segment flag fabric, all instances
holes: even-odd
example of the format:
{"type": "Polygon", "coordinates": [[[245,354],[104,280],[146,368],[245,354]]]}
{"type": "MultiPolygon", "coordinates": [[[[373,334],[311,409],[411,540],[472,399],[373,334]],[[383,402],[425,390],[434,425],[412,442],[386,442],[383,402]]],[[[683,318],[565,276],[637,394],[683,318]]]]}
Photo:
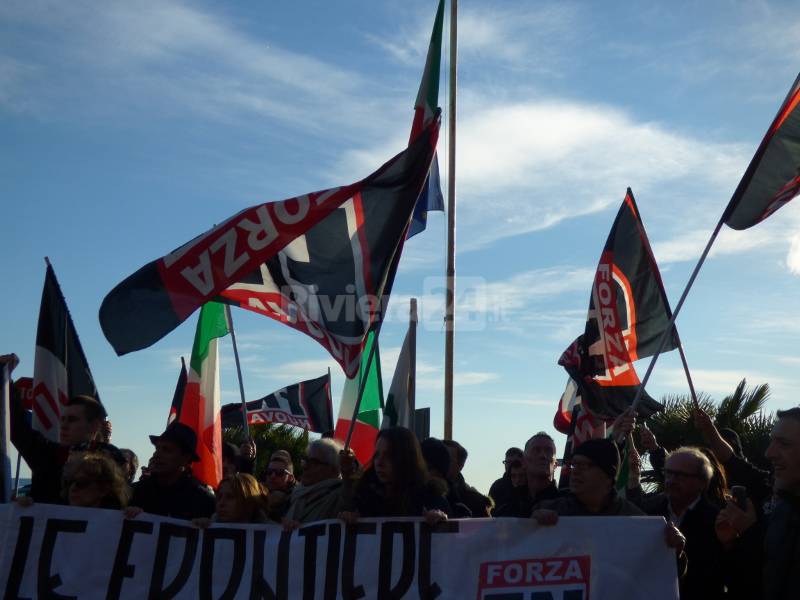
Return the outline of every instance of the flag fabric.
{"type": "Polygon", "coordinates": [[[50,440],[59,441],[61,407],[76,395],[85,395],[100,400],[91,372],[52,266],[48,264],[41,301],[37,331],[34,364],[32,415],[32,426],[50,440]]]}
{"type": "MultiPolygon", "coordinates": [[[[607,434],[607,427],[605,421],[596,417],[588,411],[582,409],[579,395],[573,401],[573,406],[569,420],[570,426],[567,435],[558,488],[569,488],[570,464],[573,452],[580,444],[587,440],[605,438],[607,434]]],[[[565,394],[570,393],[570,388],[577,390],[577,384],[568,382],[565,394]]]]}
{"type": "Polygon", "coordinates": [[[349,377],[356,375],[367,331],[383,317],[407,228],[430,166],[437,139],[440,119],[438,114],[410,146],[361,182],[246,209],[171,253],[148,264],[116,286],[105,298],[100,309],[100,322],[106,337],[119,355],[147,347],[162,338],[207,301],[221,297],[228,302],[276,319],[313,337],[327,349],[349,377]]]}
{"type": "Polygon", "coordinates": [[[377,337],[374,332],[370,332],[367,338],[357,377],[346,379],[334,434],[335,439],[345,442],[354,414],[360,386],[363,380],[366,379],[359,409],[350,442],[350,447],[362,465],[370,460],[373,454],[375,441],[380,425],[381,410],[384,405],[380,358],[377,337]],[[368,360],[372,343],[376,345],[372,360],[368,360]]]}
{"type": "Polygon", "coordinates": [[[799,74],[745,172],[730,201],[722,218],[729,227],[739,230],[748,228],[762,221],[786,204],[800,192],[800,76],[799,74]]]}
{"type": "MultiPolygon", "coordinates": [[[[413,142],[435,117],[438,106],[442,36],[444,12],[444,0],[440,0],[438,6],[428,50],[426,62],[415,105],[415,113],[409,142],[413,142]]],[[[429,174],[421,193],[416,203],[412,220],[407,237],[409,238],[426,229],[428,211],[444,211],[444,200],[442,195],[438,164],[438,155],[434,154],[429,174]]]]}
{"type": "Polygon", "coordinates": [[[215,489],[221,479],[222,473],[219,364],[218,349],[218,339],[228,334],[230,330],[224,305],[216,302],[209,302],[201,308],[191,355],[185,390],[178,417],[178,421],[192,428],[197,436],[197,445],[196,452],[200,460],[192,464],[193,475],[199,480],[215,489]]]}
{"type": "Polygon", "coordinates": [[[167,425],[180,418],[183,401],[185,395],[188,377],[185,362],[183,357],[181,357],[181,368],[175,390],[167,421],[167,425]]]}
{"type": "MultiPolygon", "coordinates": [[[[602,252],[593,283],[585,331],[565,351],[559,361],[578,385],[584,409],[602,418],[613,419],[630,406],[640,383],[632,362],[654,354],[664,331],[669,325],[671,313],[661,277],[632,193],[629,188],[602,252]]],[[[638,408],[641,416],[646,417],[659,410],[661,405],[645,393],[638,408]]],[[[663,351],[672,350],[680,344],[674,328],[663,351]]]]}
{"type": "MultiPolygon", "coordinates": [[[[290,385],[254,401],[247,402],[247,420],[249,425],[257,425],[269,423],[287,424],[317,433],[324,433],[334,431],[330,385],[330,373],[320,377],[290,385]]],[[[231,403],[221,407],[222,428],[242,427],[242,403],[231,403]]]]}
{"type": "Polygon", "coordinates": [[[381,429],[400,426],[411,429],[412,424],[412,411],[409,394],[414,375],[411,369],[411,335],[409,330],[406,334],[397,363],[385,404],[381,429]]]}
{"type": "Polygon", "coordinates": [[[10,438],[10,413],[11,391],[11,379],[9,365],[5,363],[0,363],[0,478],[0,503],[10,502],[12,494],[12,468],[10,456],[11,443],[10,438]]]}

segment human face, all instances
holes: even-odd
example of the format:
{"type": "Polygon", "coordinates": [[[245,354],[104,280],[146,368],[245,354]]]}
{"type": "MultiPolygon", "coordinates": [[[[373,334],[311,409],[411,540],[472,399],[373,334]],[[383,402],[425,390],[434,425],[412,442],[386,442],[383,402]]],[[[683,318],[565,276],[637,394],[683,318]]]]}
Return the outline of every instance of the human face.
{"type": "Polygon", "coordinates": [[[511,454],[506,454],[503,462],[505,471],[506,474],[510,474],[511,469],[512,465],[515,461],[524,461],[524,455],[518,455],[513,453],[511,454]]]}
{"type": "Polygon", "coordinates": [[[796,419],[784,417],[777,420],[773,428],[770,438],[770,443],[765,453],[766,458],[771,462],[774,468],[774,487],[776,491],[784,491],[796,496],[800,496],[800,423],[796,419]]]}
{"type": "Polygon", "coordinates": [[[509,474],[511,482],[514,487],[518,487],[526,485],[527,481],[527,475],[524,466],[520,463],[518,463],[517,466],[512,466],[509,474]]]}
{"type": "Polygon", "coordinates": [[[571,460],[570,479],[570,489],[575,496],[580,500],[591,497],[593,497],[610,492],[611,486],[610,479],[606,473],[585,456],[577,455],[571,460]]]}
{"type": "Polygon", "coordinates": [[[688,506],[702,494],[708,486],[702,474],[700,461],[695,457],[685,454],[677,454],[669,458],[666,462],[664,471],[665,485],[665,492],[674,507],[684,508],[688,506]]]}
{"type": "Polygon", "coordinates": [[[393,470],[393,465],[391,459],[391,451],[389,443],[385,438],[379,438],[376,443],[373,459],[373,468],[379,481],[385,485],[389,485],[394,481],[393,470]]]}
{"type": "Polygon", "coordinates": [[[269,463],[265,474],[265,484],[270,491],[284,491],[294,480],[294,476],[287,470],[285,462],[278,460],[274,460],[269,463]]]}
{"type": "Polygon", "coordinates": [[[94,480],[88,476],[83,474],[77,474],[74,478],[64,483],[68,489],[68,502],[70,506],[85,507],[89,508],[98,507],[110,491],[110,485],[105,482],[99,482],[94,480]]]}
{"type": "Polygon", "coordinates": [[[556,464],[554,443],[546,437],[536,437],[527,445],[524,456],[524,463],[528,475],[538,477],[545,476],[552,480],[556,464]]]}
{"type": "Polygon", "coordinates": [[[248,522],[247,509],[242,499],[233,492],[232,487],[229,483],[225,482],[220,485],[216,493],[216,506],[217,522],[227,523],[248,522]]]}
{"type": "Polygon", "coordinates": [[[91,441],[98,429],[99,425],[98,421],[91,421],[86,418],[84,407],[79,405],[61,406],[60,426],[59,437],[61,443],[70,446],[85,443],[91,441]]]}
{"type": "Polygon", "coordinates": [[[186,467],[190,462],[191,457],[176,443],[168,440],[158,439],[155,444],[155,451],[150,461],[149,465],[151,474],[157,476],[172,476],[176,475],[186,467]]]}
{"type": "Polygon", "coordinates": [[[325,480],[338,478],[339,473],[335,466],[328,464],[323,455],[317,448],[312,448],[309,452],[307,457],[303,461],[303,473],[301,477],[301,483],[305,486],[310,486],[325,480]]]}

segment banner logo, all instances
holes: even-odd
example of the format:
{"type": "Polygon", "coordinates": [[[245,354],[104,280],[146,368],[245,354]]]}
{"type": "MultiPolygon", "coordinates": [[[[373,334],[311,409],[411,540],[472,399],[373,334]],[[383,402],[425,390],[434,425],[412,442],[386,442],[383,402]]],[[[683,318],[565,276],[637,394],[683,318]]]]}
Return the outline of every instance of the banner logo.
{"type": "Polygon", "coordinates": [[[523,559],[481,563],[477,600],[589,600],[591,565],[590,556],[585,556],[523,559]]]}

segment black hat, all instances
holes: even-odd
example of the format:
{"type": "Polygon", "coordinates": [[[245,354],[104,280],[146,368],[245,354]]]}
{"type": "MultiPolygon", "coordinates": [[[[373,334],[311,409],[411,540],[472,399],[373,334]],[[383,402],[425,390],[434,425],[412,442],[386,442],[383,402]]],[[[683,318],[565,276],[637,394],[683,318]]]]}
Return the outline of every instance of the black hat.
{"type": "Polygon", "coordinates": [[[160,436],[149,436],[151,441],[154,445],[160,440],[170,441],[176,444],[192,457],[192,461],[196,462],[200,461],[200,457],[196,454],[197,438],[195,431],[188,426],[177,421],[173,421],[160,436]]]}
{"type": "Polygon", "coordinates": [[[580,455],[584,456],[602,470],[614,481],[620,466],[620,455],[615,443],[609,439],[590,439],[580,444],[573,452],[573,456],[580,455]]]}

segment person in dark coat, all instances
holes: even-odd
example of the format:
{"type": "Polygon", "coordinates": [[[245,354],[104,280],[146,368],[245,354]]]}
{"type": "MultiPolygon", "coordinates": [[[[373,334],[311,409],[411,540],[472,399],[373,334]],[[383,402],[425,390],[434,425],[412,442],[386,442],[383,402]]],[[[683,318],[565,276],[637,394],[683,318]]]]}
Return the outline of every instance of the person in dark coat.
{"type": "MultiPolygon", "coordinates": [[[[678,527],[686,539],[687,572],[680,580],[680,600],[712,600],[724,598],[726,579],[721,545],[715,534],[715,523],[719,509],[708,496],[715,469],[708,457],[699,448],[683,447],[672,452],[667,456],[664,468],[665,492],[641,498],[639,505],[648,515],[661,516],[678,527]]],[[[639,472],[631,468],[630,477],[638,480],[639,472]]]]}
{"type": "Polygon", "coordinates": [[[98,440],[106,414],[102,405],[95,399],[89,396],[76,396],[70,399],[67,405],[61,407],[59,442],[52,441],[34,429],[25,417],[25,410],[16,394],[12,394],[10,416],[11,440],[32,471],[31,491],[30,495],[35,502],[57,504],[61,502],[61,487],[63,467],[69,458],[72,448],[98,440]]]}
{"type": "MultiPolygon", "coordinates": [[[[538,432],[525,443],[524,459],[523,463],[526,471],[526,486],[512,487],[508,501],[494,509],[493,516],[498,517],[509,517],[526,518],[530,517],[534,506],[541,501],[555,498],[560,495],[555,483],[554,476],[556,464],[556,450],[554,441],[546,432],[538,432]]],[[[511,461],[507,466],[510,471],[515,462],[511,461]]]]}
{"type": "Polygon", "coordinates": [[[447,475],[450,491],[448,495],[448,502],[452,505],[461,504],[467,507],[472,518],[489,517],[494,505],[490,497],[483,495],[474,487],[467,483],[462,473],[468,457],[468,451],[461,444],[454,440],[442,440],[450,455],[450,468],[447,475]]]}
{"type": "Polygon", "coordinates": [[[512,447],[507,450],[503,461],[504,467],[504,473],[502,477],[493,482],[489,491],[489,497],[493,500],[495,507],[501,506],[512,499],[513,487],[509,476],[510,465],[513,461],[522,460],[524,455],[523,450],[516,447],[512,447]]]}
{"type": "Polygon", "coordinates": [[[448,489],[429,475],[419,444],[413,432],[405,428],[397,427],[380,430],[377,438],[372,462],[355,486],[354,495],[346,511],[339,514],[339,518],[351,524],[361,517],[424,517],[431,524],[447,519],[447,514],[450,509],[445,498],[448,489]]]}
{"type": "MultiPolygon", "coordinates": [[[[800,587],[800,406],[784,411],[776,411],[777,418],[770,437],[770,443],[764,455],[774,466],[774,502],[769,513],[763,517],[759,514],[752,500],[748,499],[745,511],[731,501],[721,510],[716,523],[717,536],[726,548],[734,572],[748,573],[750,581],[761,575],[762,598],[772,600],[786,600],[797,598],[800,587]]],[[[761,481],[756,474],[751,474],[755,482],[761,481]]]]}
{"type": "Polygon", "coordinates": [[[195,432],[185,424],[175,421],[159,436],[149,436],[155,447],[155,451],[149,464],[150,472],[148,477],[140,480],[133,485],[133,493],[126,515],[131,518],[142,512],[188,520],[204,517],[208,518],[214,513],[215,505],[214,495],[208,488],[191,475],[191,463],[200,460],[195,451],[197,440],[195,432]]]}

